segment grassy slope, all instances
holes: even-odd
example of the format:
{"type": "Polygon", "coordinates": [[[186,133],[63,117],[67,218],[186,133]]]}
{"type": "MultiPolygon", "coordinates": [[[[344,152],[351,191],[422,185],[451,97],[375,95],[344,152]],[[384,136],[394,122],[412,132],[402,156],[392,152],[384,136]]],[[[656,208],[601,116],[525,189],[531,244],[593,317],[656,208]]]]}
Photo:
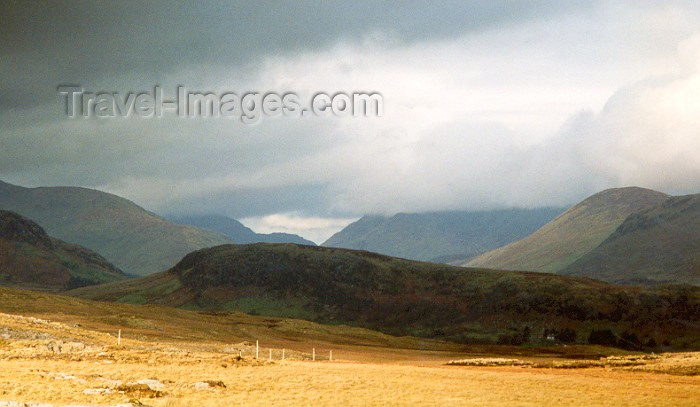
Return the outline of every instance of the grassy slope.
{"type": "Polygon", "coordinates": [[[652,337],[658,342],[665,340],[699,346],[700,287],[658,287],[653,289],[613,286],[592,280],[543,274],[471,269],[403,260],[366,252],[285,244],[256,244],[242,246],[226,245],[191,253],[168,272],[138,280],[76,290],[69,293],[78,297],[125,302],[160,304],[192,309],[237,310],[281,317],[300,317],[318,322],[351,324],[398,335],[412,335],[447,339],[466,342],[494,342],[499,334],[520,331],[527,326],[537,336],[546,328],[574,328],[583,339],[592,328],[613,328],[617,333],[632,328],[641,338],[652,337]]]}
{"type": "Polygon", "coordinates": [[[700,195],[691,195],[671,198],[660,205],[632,215],[607,239],[599,246],[563,270],[563,274],[585,276],[618,283],[666,283],[670,282],[700,285],[700,195]]]}
{"type": "Polygon", "coordinates": [[[561,213],[560,209],[545,208],[532,210],[520,209],[473,212],[444,212],[413,214],[398,214],[391,217],[366,216],[343,229],[325,242],[322,246],[365,250],[408,259],[430,261],[445,261],[462,260],[525,237],[561,213]]]}
{"type": "Polygon", "coordinates": [[[486,267],[498,269],[535,271],[556,273],[595,248],[614,232],[630,214],[658,205],[667,199],[667,195],[654,191],[641,188],[632,187],[606,190],[592,196],[571,208],[526,238],[481,255],[465,264],[470,267],[486,267]]]}
{"type": "Polygon", "coordinates": [[[172,266],[186,254],[197,249],[229,242],[225,236],[214,232],[187,226],[175,225],[145,210],[132,202],[114,195],[86,188],[64,187],[23,188],[0,182],[0,209],[12,210],[37,222],[51,235],[63,240],[83,246],[98,252],[118,267],[128,273],[144,275],[164,270],[172,266]]]}
{"type": "Polygon", "coordinates": [[[453,344],[419,338],[397,337],[366,329],[341,325],[325,325],[299,320],[256,316],[233,312],[200,312],[153,305],[119,304],[81,299],[34,291],[0,287],[0,312],[5,313],[39,317],[80,326],[91,330],[114,333],[121,328],[124,338],[136,338],[161,341],[178,340],[229,343],[262,339],[267,343],[287,343],[315,341],[338,344],[390,347],[412,349],[454,350],[458,347],[453,344]]]}

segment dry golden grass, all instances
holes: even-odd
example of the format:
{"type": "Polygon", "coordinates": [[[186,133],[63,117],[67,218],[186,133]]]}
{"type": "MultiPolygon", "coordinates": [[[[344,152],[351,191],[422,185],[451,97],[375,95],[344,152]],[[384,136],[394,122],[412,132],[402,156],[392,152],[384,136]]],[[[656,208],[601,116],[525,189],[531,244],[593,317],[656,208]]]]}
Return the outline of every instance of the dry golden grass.
{"type": "Polygon", "coordinates": [[[231,343],[167,340],[159,341],[124,338],[119,348],[113,335],[79,326],[0,313],[0,396],[0,401],[41,402],[56,405],[88,405],[111,406],[137,400],[151,406],[313,405],[317,406],[420,405],[472,405],[493,406],[512,405],[691,406],[700,401],[700,376],[689,376],[700,364],[700,353],[668,354],[655,357],[640,355],[612,356],[602,360],[574,361],[521,355],[510,360],[524,361],[523,366],[446,366],[447,361],[457,358],[486,361],[506,359],[470,355],[449,350],[425,351],[353,344],[325,344],[317,349],[319,359],[328,359],[328,349],[333,349],[336,360],[311,362],[309,352],[288,349],[284,355],[291,360],[279,361],[281,350],[276,346],[272,363],[267,362],[268,349],[263,342],[259,361],[254,360],[254,342],[231,343]],[[578,364],[589,363],[586,369],[556,369],[557,364],[578,364]]]}
{"type": "Polygon", "coordinates": [[[224,367],[208,361],[193,364],[163,363],[159,364],[118,362],[110,365],[95,362],[54,360],[14,360],[0,362],[0,386],[3,399],[48,402],[55,404],[113,405],[137,397],[146,404],[157,406],[180,406],[203,405],[219,406],[242,405],[467,405],[632,405],[637,406],[696,405],[700,395],[698,378],[601,369],[569,370],[506,368],[448,368],[345,362],[285,362],[259,366],[249,365],[224,367]],[[84,390],[108,387],[111,381],[139,381],[145,379],[156,379],[163,384],[164,397],[151,399],[141,394],[126,394],[84,395],[84,390]],[[222,381],[226,386],[199,390],[194,386],[206,380],[222,381]]]}

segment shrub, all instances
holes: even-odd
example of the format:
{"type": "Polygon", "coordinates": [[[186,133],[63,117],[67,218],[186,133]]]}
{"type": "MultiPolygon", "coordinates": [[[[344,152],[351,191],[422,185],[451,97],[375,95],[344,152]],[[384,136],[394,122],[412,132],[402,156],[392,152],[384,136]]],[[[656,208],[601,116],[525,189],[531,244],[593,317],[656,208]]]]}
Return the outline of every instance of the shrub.
{"type": "Polygon", "coordinates": [[[625,349],[632,350],[640,350],[643,348],[641,342],[636,334],[629,331],[625,331],[618,342],[619,346],[625,349]]]}
{"type": "Polygon", "coordinates": [[[605,329],[603,330],[593,330],[590,334],[588,340],[588,344],[594,344],[606,346],[617,346],[617,338],[615,334],[609,329],[605,329]]]}
{"type": "Polygon", "coordinates": [[[556,339],[561,342],[564,343],[575,343],[577,338],[577,334],[576,334],[575,330],[568,328],[564,328],[555,335],[556,339]]]}
{"type": "Polygon", "coordinates": [[[500,345],[512,345],[517,346],[522,345],[530,341],[531,331],[527,325],[522,332],[518,332],[511,334],[505,334],[499,335],[497,342],[500,345]]]}

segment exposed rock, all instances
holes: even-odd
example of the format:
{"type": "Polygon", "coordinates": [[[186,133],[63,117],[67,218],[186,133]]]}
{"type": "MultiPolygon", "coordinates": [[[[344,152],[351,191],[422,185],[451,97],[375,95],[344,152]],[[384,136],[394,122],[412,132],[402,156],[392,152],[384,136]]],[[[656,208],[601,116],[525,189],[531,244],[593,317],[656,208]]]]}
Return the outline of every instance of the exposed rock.
{"type": "Polygon", "coordinates": [[[209,384],[205,382],[197,382],[193,384],[195,390],[205,390],[210,388],[209,384]]]}
{"type": "Polygon", "coordinates": [[[83,394],[88,395],[110,394],[111,394],[115,392],[115,391],[111,389],[107,388],[96,388],[92,389],[87,389],[83,390],[83,394]]]}
{"type": "Polygon", "coordinates": [[[164,388],[164,384],[159,381],[155,379],[145,379],[143,380],[139,380],[135,383],[138,384],[144,384],[148,386],[151,390],[163,390],[164,388]]]}

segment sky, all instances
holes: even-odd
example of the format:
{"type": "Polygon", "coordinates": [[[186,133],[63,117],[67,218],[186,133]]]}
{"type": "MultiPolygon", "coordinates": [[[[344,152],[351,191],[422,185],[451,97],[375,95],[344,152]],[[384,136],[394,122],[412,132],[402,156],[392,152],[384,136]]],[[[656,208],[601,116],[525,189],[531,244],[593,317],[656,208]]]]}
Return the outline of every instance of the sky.
{"type": "Polygon", "coordinates": [[[673,194],[700,193],[700,3],[691,1],[384,1],[214,2],[1,2],[0,10],[0,180],[25,186],[76,185],[118,194],[162,215],[219,214],[235,217],[258,232],[294,232],[319,243],[363,214],[554,206],[567,206],[605,188],[637,185],[673,194]],[[89,91],[128,92],[151,91],[157,84],[171,97],[179,85],[198,91],[297,93],[303,99],[319,92],[378,92],[384,97],[383,117],[273,117],[248,125],[222,118],[67,118],[64,97],[56,91],[59,85],[79,85],[89,91]]]}

